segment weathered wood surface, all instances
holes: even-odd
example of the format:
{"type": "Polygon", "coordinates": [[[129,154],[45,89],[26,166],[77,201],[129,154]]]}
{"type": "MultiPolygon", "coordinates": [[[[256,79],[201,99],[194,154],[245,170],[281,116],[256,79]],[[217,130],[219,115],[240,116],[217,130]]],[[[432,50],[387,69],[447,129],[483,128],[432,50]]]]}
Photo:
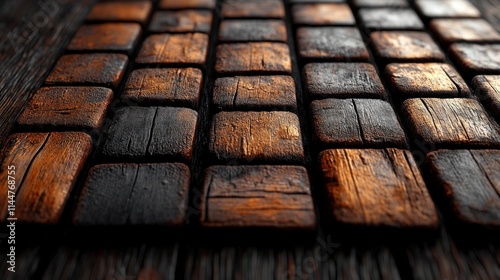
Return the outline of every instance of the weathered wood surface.
{"type": "Polygon", "coordinates": [[[226,2],[222,4],[221,14],[223,18],[285,18],[285,10],[284,5],[281,1],[277,1],[247,2],[244,1],[240,2],[226,2]]]}
{"type": "Polygon", "coordinates": [[[203,195],[200,218],[202,226],[211,227],[261,227],[277,229],[315,230],[316,219],[307,171],[304,167],[294,166],[273,166],[259,165],[257,166],[213,166],[206,170],[203,188],[203,195]]]}
{"type": "Polygon", "coordinates": [[[372,99],[324,99],[311,102],[312,128],[316,141],[323,147],[340,147],[344,148],[353,147],[397,147],[402,148],[406,147],[405,135],[397,118],[396,114],[389,103],[385,101],[372,99]]]}
{"type": "Polygon", "coordinates": [[[220,42],[250,42],[254,41],[269,42],[287,42],[287,36],[286,27],[284,21],[278,20],[223,20],[220,25],[218,41],[220,42]]]}
{"type": "Polygon", "coordinates": [[[417,14],[413,9],[389,8],[365,8],[359,10],[359,16],[362,24],[366,31],[391,30],[420,30],[424,29],[424,25],[417,14]]]}
{"type": "Polygon", "coordinates": [[[145,225],[152,225],[168,227],[179,227],[185,224],[184,218],[187,204],[190,172],[186,165],[178,163],[159,163],[155,164],[107,164],[94,166],[90,172],[78,200],[78,204],[73,217],[73,223],[77,225],[94,226],[98,225],[102,226],[145,225]]]}
{"type": "Polygon", "coordinates": [[[297,25],[323,26],[332,25],[355,25],[355,19],[348,5],[344,3],[320,3],[318,4],[297,4],[292,6],[293,23],[297,25]]]}
{"type": "Polygon", "coordinates": [[[408,7],[410,3],[406,0],[353,0],[353,2],[354,6],[359,7],[375,8],[384,7],[396,7],[394,8],[408,7]]]}
{"type": "Polygon", "coordinates": [[[451,45],[449,49],[450,55],[455,61],[467,77],[471,77],[482,74],[500,74],[500,44],[478,44],[456,43],[451,45]]]}
{"type": "Polygon", "coordinates": [[[441,1],[429,0],[416,0],[415,4],[417,8],[424,17],[429,18],[473,18],[480,17],[481,15],[480,11],[473,5],[467,0],[445,0],[441,1]]]}
{"type": "Polygon", "coordinates": [[[159,3],[159,8],[162,9],[176,10],[177,9],[212,9],[214,8],[216,4],[216,0],[188,0],[178,1],[164,0],[160,0],[159,3]]]}
{"type": "Polygon", "coordinates": [[[500,35],[485,19],[435,19],[430,22],[430,27],[433,32],[441,43],[447,46],[452,43],[459,42],[479,43],[492,42],[500,42],[500,35]]]}
{"type": "Polygon", "coordinates": [[[90,11],[87,16],[87,21],[98,22],[137,22],[143,24],[145,24],[151,12],[152,8],[152,3],[149,1],[139,1],[131,2],[133,1],[125,2],[124,1],[118,2],[104,2],[100,1],[102,2],[95,4],[90,11]]]}
{"type": "Polygon", "coordinates": [[[410,151],[395,149],[382,149],[378,150],[366,149],[336,149],[323,151],[320,155],[320,163],[330,206],[331,213],[336,221],[344,224],[367,227],[414,228],[422,228],[433,229],[438,227],[438,218],[435,207],[410,151]]]}
{"type": "Polygon", "coordinates": [[[210,33],[211,26],[213,17],[212,12],[203,10],[181,10],[179,11],[159,11],[154,14],[149,27],[149,32],[162,33],[166,32],[171,33],[182,33],[193,32],[210,33]]]}
{"type": "Polygon", "coordinates": [[[123,52],[130,55],[133,51],[138,42],[139,37],[141,33],[141,26],[136,23],[100,23],[98,24],[87,24],[80,27],[67,47],[68,50],[73,51],[113,52],[123,52]]]}
{"type": "Polygon", "coordinates": [[[496,119],[500,125],[500,76],[488,75],[480,75],[482,76],[477,76],[473,79],[472,84],[476,95],[482,103],[490,112],[496,119]]]}

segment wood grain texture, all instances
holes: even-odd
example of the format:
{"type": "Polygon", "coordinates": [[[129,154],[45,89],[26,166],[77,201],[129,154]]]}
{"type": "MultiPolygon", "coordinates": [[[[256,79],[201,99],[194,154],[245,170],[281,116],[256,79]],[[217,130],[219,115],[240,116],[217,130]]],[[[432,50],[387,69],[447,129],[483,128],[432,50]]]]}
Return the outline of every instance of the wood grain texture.
{"type": "Polygon", "coordinates": [[[357,28],[345,27],[302,27],[297,29],[297,35],[298,53],[301,58],[305,60],[344,61],[344,62],[359,61],[369,61],[369,54],[367,49],[357,28]]]}
{"type": "Polygon", "coordinates": [[[212,9],[214,8],[216,4],[216,0],[188,0],[178,1],[164,0],[160,0],[159,3],[159,8],[162,9],[173,9],[171,10],[178,9],[212,9]]]}
{"type": "Polygon", "coordinates": [[[500,172],[500,150],[438,150],[427,155],[427,168],[437,186],[441,189],[445,196],[450,209],[453,213],[455,218],[464,223],[469,224],[476,225],[487,228],[500,229],[500,172]]]}
{"type": "Polygon", "coordinates": [[[221,14],[223,18],[285,18],[285,10],[283,2],[279,1],[272,1],[252,2],[226,2],[222,4],[221,14]]]}
{"type": "Polygon", "coordinates": [[[203,187],[204,193],[200,219],[203,226],[210,227],[265,227],[277,229],[311,230],[315,228],[316,220],[307,172],[305,168],[296,166],[273,166],[259,165],[257,166],[213,166],[206,170],[203,187]]]}
{"type": "Polygon", "coordinates": [[[160,157],[164,159],[177,159],[190,160],[192,155],[192,149],[197,119],[197,112],[188,108],[166,107],[125,107],[117,111],[114,119],[109,130],[108,137],[105,142],[102,150],[102,154],[107,157],[128,158],[155,157],[160,157]]]}
{"type": "Polygon", "coordinates": [[[245,162],[260,161],[268,163],[274,162],[295,163],[302,163],[304,157],[304,153],[300,128],[298,117],[294,114],[289,112],[276,112],[221,112],[216,114],[213,118],[210,132],[209,147],[209,152],[214,159],[221,161],[229,161],[233,160],[245,162]]]}
{"type": "Polygon", "coordinates": [[[217,109],[224,110],[287,110],[296,111],[297,105],[295,90],[295,82],[291,76],[236,76],[234,77],[227,77],[215,79],[213,92],[213,104],[217,109]]]}
{"type": "Polygon", "coordinates": [[[152,3],[148,1],[143,1],[127,2],[121,1],[123,2],[100,2],[94,5],[87,16],[87,21],[104,22],[137,22],[143,24],[145,24],[152,9],[152,3]]]}
{"type": "Polygon", "coordinates": [[[482,103],[490,112],[496,119],[500,125],[500,76],[488,75],[480,75],[482,76],[477,76],[473,79],[472,84],[476,95],[482,103]]]}
{"type": "Polygon", "coordinates": [[[218,38],[219,42],[250,42],[254,41],[269,42],[287,42],[287,36],[286,27],[284,21],[278,20],[223,20],[220,25],[218,38]]]}
{"type": "Polygon", "coordinates": [[[492,42],[500,42],[500,35],[485,19],[435,19],[430,22],[430,27],[433,32],[441,43],[446,46],[452,43],[459,42],[479,43],[492,42]]]}
{"type": "Polygon", "coordinates": [[[359,10],[359,15],[362,25],[367,31],[390,30],[420,30],[424,29],[424,25],[417,14],[413,9],[391,8],[364,8],[359,10]]]}
{"type": "Polygon", "coordinates": [[[481,147],[485,148],[496,147],[500,147],[500,141],[499,126],[489,118],[483,108],[477,100],[473,99],[464,99],[460,98],[452,99],[424,98],[417,99],[409,99],[403,102],[402,109],[403,119],[406,120],[408,127],[414,138],[431,144],[434,149],[445,148],[476,148],[481,147]]]}
{"type": "Polygon", "coordinates": [[[481,15],[480,11],[473,5],[468,1],[466,0],[445,0],[441,1],[429,0],[416,0],[415,3],[416,6],[424,17],[429,18],[473,18],[480,17],[481,15]]]}
{"type": "Polygon", "coordinates": [[[359,7],[367,7],[371,8],[386,7],[396,7],[394,8],[401,7],[405,7],[409,6],[409,4],[407,0],[354,0],[353,2],[354,6],[359,7]]]}
{"type": "Polygon", "coordinates": [[[194,32],[209,33],[210,31],[213,17],[212,12],[201,10],[181,10],[179,11],[159,11],[154,14],[149,27],[149,32],[162,33],[166,32],[173,33],[181,33],[194,32]]]}
{"type": "Polygon", "coordinates": [[[287,74],[291,74],[292,70],[290,54],[288,45],[281,43],[257,42],[253,42],[250,43],[221,44],[217,46],[215,69],[218,73],[225,74],[229,73],[234,74],[239,74],[252,72],[273,74],[278,73],[287,74]]]}
{"type": "Polygon", "coordinates": [[[451,45],[449,51],[451,56],[458,65],[459,68],[469,77],[482,74],[500,74],[500,44],[478,44],[456,43],[451,45]]]}
{"type": "Polygon", "coordinates": [[[102,23],[98,24],[89,24],[81,26],[77,31],[67,48],[69,51],[83,51],[106,52],[111,52],[116,51],[123,52],[127,54],[131,54],[138,42],[139,37],[141,33],[141,26],[136,23],[102,23]]]}
{"type": "Polygon", "coordinates": [[[329,98],[385,98],[385,91],[381,81],[373,65],[366,63],[309,63],[303,69],[303,81],[308,97],[312,99],[329,98]]]}
{"type": "Polygon", "coordinates": [[[126,83],[121,100],[146,104],[160,105],[161,104],[177,106],[186,106],[192,108],[197,108],[199,103],[203,75],[201,70],[194,68],[151,68],[147,69],[142,69],[134,70],[130,75],[126,83]]]}
{"type": "Polygon", "coordinates": [[[396,114],[389,103],[381,100],[367,99],[324,99],[311,102],[312,127],[316,141],[323,147],[398,147],[402,148],[406,147],[405,134],[399,123],[396,114]]]}
{"type": "Polygon", "coordinates": [[[91,149],[91,139],[88,135],[78,132],[26,133],[14,134],[9,137],[2,153],[0,177],[3,190],[0,199],[1,208],[0,213],[0,219],[4,220],[10,216],[7,210],[8,165],[14,165],[16,170],[15,176],[16,180],[15,217],[23,223],[52,224],[58,223],[69,195],[91,149]]]}
{"type": "Polygon", "coordinates": [[[378,150],[366,149],[362,150],[352,149],[336,149],[323,151],[320,155],[320,163],[333,217],[338,222],[352,225],[369,227],[410,228],[422,228],[433,229],[438,227],[438,217],[433,203],[427,190],[424,182],[410,152],[405,150],[395,149],[382,149],[378,150]]]}
{"type": "Polygon", "coordinates": [[[73,217],[73,223],[77,225],[95,226],[152,225],[171,227],[179,227],[184,225],[184,218],[188,196],[190,171],[186,165],[178,163],[159,163],[157,164],[107,164],[94,166],[91,170],[78,200],[78,204],[73,217]]]}
{"type": "Polygon", "coordinates": [[[292,6],[293,23],[297,25],[325,26],[328,25],[355,25],[355,19],[348,5],[344,3],[320,3],[318,4],[297,4],[292,6]]]}
{"type": "Polygon", "coordinates": [[[113,92],[111,89],[99,87],[43,87],[35,94],[19,118],[17,123],[22,126],[41,128],[60,128],[93,129],[98,129],[102,123],[108,107],[113,97],[113,92]]]}

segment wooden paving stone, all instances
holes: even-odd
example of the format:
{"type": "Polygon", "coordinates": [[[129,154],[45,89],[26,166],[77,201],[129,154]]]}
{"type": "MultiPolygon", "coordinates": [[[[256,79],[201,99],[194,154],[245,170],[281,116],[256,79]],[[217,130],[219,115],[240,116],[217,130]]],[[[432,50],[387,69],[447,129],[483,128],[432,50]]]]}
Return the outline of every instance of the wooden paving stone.
{"type": "Polygon", "coordinates": [[[180,10],[178,11],[158,11],[153,16],[149,27],[149,31],[157,33],[184,33],[191,32],[210,33],[213,16],[212,12],[204,10],[180,10]]]}
{"type": "Polygon", "coordinates": [[[372,32],[370,35],[371,43],[376,57],[382,64],[397,62],[441,62],[446,58],[437,45],[427,33],[415,31],[381,31],[379,32],[372,32]]]}
{"type": "Polygon", "coordinates": [[[369,61],[369,54],[367,49],[357,28],[347,27],[302,27],[297,30],[298,52],[301,58],[305,60],[342,61],[346,62],[355,61],[369,61]]]}
{"type": "Polygon", "coordinates": [[[370,99],[325,99],[313,101],[310,108],[312,120],[312,129],[314,133],[315,140],[323,147],[337,147],[341,148],[360,147],[397,147],[402,148],[406,147],[405,134],[390,103],[382,100],[370,99]]]}
{"type": "Polygon", "coordinates": [[[184,218],[187,205],[190,176],[189,168],[185,165],[180,163],[155,163],[151,164],[106,164],[94,166],[91,170],[78,200],[78,204],[73,217],[73,223],[77,225],[92,226],[110,226],[139,225],[178,227],[184,225],[184,218]]]}
{"type": "Polygon", "coordinates": [[[170,159],[175,160],[179,159],[184,160],[190,160],[192,155],[192,151],[197,118],[197,112],[188,108],[166,107],[125,107],[117,111],[114,119],[109,130],[108,137],[105,142],[102,150],[102,154],[107,157],[120,158],[133,158],[156,157],[166,160],[170,159]]]}
{"type": "Polygon", "coordinates": [[[320,154],[320,163],[331,213],[336,221],[343,224],[371,228],[428,229],[434,229],[438,227],[438,219],[436,210],[417,166],[410,152],[405,150],[391,148],[389,149],[338,149],[326,150],[320,154]]]}
{"type": "Polygon", "coordinates": [[[330,25],[355,25],[355,19],[349,7],[346,3],[320,3],[318,4],[297,4],[292,7],[293,22],[297,25],[310,25],[312,26],[317,25],[321,26],[330,25]]]}
{"type": "Polygon", "coordinates": [[[0,194],[0,219],[4,220],[11,216],[8,211],[8,191],[17,192],[15,199],[15,212],[14,216],[19,222],[41,224],[58,224],[72,189],[92,147],[90,135],[79,132],[53,132],[51,133],[25,133],[13,134],[7,139],[7,143],[3,148],[1,158],[0,180],[2,192],[0,194]],[[15,188],[9,189],[8,182],[13,180],[8,175],[15,177],[15,188]],[[14,170],[15,174],[9,174],[9,170],[14,170]]]}
{"type": "Polygon", "coordinates": [[[283,166],[256,165],[252,166],[213,166],[206,169],[203,187],[204,192],[200,218],[202,226],[211,227],[259,228],[306,230],[314,230],[316,223],[316,219],[310,189],[310,184],[306,169],[300,166],[283,166]]]}
{"type": "Polygon", "coordinates": [[[69,44],[67,49],[71,51],[88,51],[101,52],[118,51],[130,54],[133,52],[141,33],[141,26],[136,23],[103,23],[99,24],[90,24],[81,26],[77,31],[75,35],[69,44]]]}
{"type": "Polygon", "coordinates": [[[43,87],[36,92],[21,115],[18,119],[17,123],[22,126],[49,128],[59,128],[98,129],[101,125],[105,116],[108,107],[113,97],[113,93],[111,89],[99,87],[43,87]]]}
{"type": "Polygon", "coordinates": [[[206,59],[208,48],[208,35],[200,33],[190,33],[186,34],[158,34],[147,37],[135,61],[136,63],[143,64],[189,64],[204,65],[206,59]]]}
{"type": "Polygon", "coordinates": [[[115,2],[99,2],[94,5],[91,10],[87,16],[87,20],[91,21],[106,22],[136,22],[144,24],[147,20],[152,8],[152,3],[148,1],[119,1],[115,2]]]}
{"type": "Polygon", "coordinates": [[[353,2],[354,6],[359,7],[368,7],[372,8],[381,7],[408,7],[409,5],[408,1],[406,0],[354,0],[353,2]]]}
{"type": "Polygon", "coordinates": [[[215,70],[219,73],[223,74],[228,73],[237,74],[253,72],[259,73],[278,74],[276,73],[292,74],[290,54],[288,45],[283,43],[257,42],[253,42],[251,43],[245,43],[223,44],[217,46],[216,56],[215,70]]]}
{"type": "Polygon", "coordinates": [[[221,14],[223,18],[275,18],[281,19],[285,17],[285,10],[283,2],[279,1],[270,1],[254,2],[248,1],[250,2],[226,2],[222,4],[221,14]]]}
{"type": "Polygon", "coordinates": [[[424,17],[429,18],[473,18],[480,17],[481,15],[480,11],[472,4],[467,0],[443,0],[439,1],[433,0],[416,0],[415,3],[416,6],[424,17]]]}
{"type": "Polygon", "coordinates": [[[498,125],[490,119],[485,111],[478,101],[474,99],[456,98],[450,99],[428,98],[418,98],[414,99],[409,99],[403,102],[402,109],[403,119],[407,121],[408,127],[414,138],[429,144],[435,149],[444,148],[483,148],[500,147],[500,129],[498,125]]]}
{"type": "Polygon", "coordinates": [[[221,22],[219,32],[219,42],[249,42],[256,41],[279,42],[287,43],[287,36],[285,23],[280,20],[225,20],[221,22]]]}
{"type": "Polygon", "coordinates": [[[430,22],[430,27],[441,43],[447,46],[452,43],[459,42],[477,43],[500,42],[500,33],[495,30],[486,20],[482,19],[435,19],[430,22]]]}
{"type": "Polygon", "coordinates": [[[376,8],[372,9],[366,8],[358,10],[362,25],[369,31],[386,30],[424,30],[424,25],[413,9],[389,8],[376,8]]]}
{"type": "Polygon", "coordinates": [[[456,219],[466,224],[479,226],[485,228],[500,229],[500,185],[500,150],[438,150],[427,155],[427,167],[436,185],[442,192],[445,196],[450,209],[456,219]]]}
{"type": "Polygon", "coordinates": [[[482,103],[490,112],[496,119],[500,125],[500,76],[488,75],[480,75],[482,76],[477,76],[473,79],[472,83],[475,93],[478,98],[482,103]]]}
{"type": "Polygon", "coordinates": [[[128,101],[135,103],[149,104],[160,105],[158,104],[185,106],[192,108],[197,108],[199,102],[203,76],[201,70],[194,68],[148,68],[135,70],[131,73],[127,81],[123,92],[122,99],[128,101]]]}
{"type": "Polygon", "coordinates": [[[478,44],[456,43],[451,45],[449,51],[451,56],[466,75],[470,77],[482,74],[500,74],[500,44],[478,44]]]}
{"type": "Polygon", "coordinates": [[[182,9],[211,9],[215,8],[216,4],[216,0],[184,0],[180,1],[164,0],[160,0],[159,3],[159,8],[162,9],[169,9],[173,10],[182,9]]]}
{"type": "Polygon", "coordinates": [[[225,77],[216,79],[213,92],[213,104],[217,109],[224,110],[285,110],[296,111],[297,107],[295,88],[295,82],[291,76],[236,76],[234,77],[225,77]]]}
{"type": "Polygon", "coordinates": [[[80,54],[64,55],[59,59],[44,83],[51,85],[61,85],[76,84],[104,86],[108,86],[117,88],[122,78],[128,62],[127,56],[123,54],[112,54],[96,53],[94,54],[80,54]]]}
{"type": "Polygon", "coordinates": [[[273,163],[302,163],[304,156],[301,131],[298,118],[295,114],[288,112],[282,112],[272,111],[270,112],[221,112],[214,115],[210,131],[209,146],[209,153],[215,160],[222,161],[258,162],[273,163]]]}
{"type": "Polygon", "coordinates": [[[366,63],[311,63],[304,66],[303,71],[303,81],[307,93],[310,99],[333,98],[385,98],[385,91],[383,86],[373,65],[366,63]]]}
{"type": "Polygon", "coordinates": [[[389,86],[391,88],[392,96],[400,100],[408,98],[423,97],[470,97],[471,93],[467,85],[456,70],[450,65],[442,63],[396,63],[388,65],[385,70],[389,86]]]}

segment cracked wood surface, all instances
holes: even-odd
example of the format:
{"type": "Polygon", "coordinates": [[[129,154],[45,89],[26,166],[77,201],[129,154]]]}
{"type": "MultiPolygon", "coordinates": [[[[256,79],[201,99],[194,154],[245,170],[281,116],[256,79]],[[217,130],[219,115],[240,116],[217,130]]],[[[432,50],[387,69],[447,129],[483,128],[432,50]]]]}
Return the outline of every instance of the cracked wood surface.
{"type": "Polygon", "coordinates": [[[480,76],[476,76],[473,80],[472,85],[475,91],[476,95],[485,107],[489,109],[491,114],[495,117],[498,123],[500,123],[500,76],[486,75],[482,75],[480,76]]]}
{"type": "Polygon", "coordinates": [[[219,42],[252,42],[256,41],[269,42],[287,42],[287,36],[285,22],[281,20],[241,20],[231,19],[229,20],[224,20],[220,23],[218,38],[219,42]]]}
{"type": "Polygon", "coordinates": [[[193,32],[210,33],[213,16],[210,11],[196,10],[182,10],[178,11],[159,11],[154,14],[149,27],[149,32],[162,33],[166,32],[171,33],[180,33],[193,32]]]}

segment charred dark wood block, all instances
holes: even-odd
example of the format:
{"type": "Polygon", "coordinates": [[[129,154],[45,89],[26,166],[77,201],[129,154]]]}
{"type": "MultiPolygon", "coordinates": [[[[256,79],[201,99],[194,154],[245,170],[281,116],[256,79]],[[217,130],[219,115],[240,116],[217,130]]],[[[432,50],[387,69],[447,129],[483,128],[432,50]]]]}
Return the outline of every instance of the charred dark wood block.
{"type": "Polygon", "coordinates": [[[376,57],[380,63],[384,64],[396,62],[439,62],[444,61],[445,57],[430,35],[424,32],[412,31],[383,31],[379,32],[372,32],[370,35],[371,43],[376,57]]]}
{"type": "Polygon", "coordinates": [[[392,95],[395,99],[402,100],[409,98],[422,97],[470,97],[471,92],[465,82],[451,65],[440,63],[403,63],[399,64],[390,64],[385,68],[385,72],[392,95]]]}
{"type": "Polygon", "coordinates": [[[306,169],[299,166],[279,166],[260,165],[256,166],[212,166],[205,171],[204,189],[201,210],[201,224],[206,227],[226,227],[245,228],[243,227],[282,229],[307,230],[314,230],[316,223],[316,218],[310,190],[310,184],[306,169]]]}
{"type": "Polygon", "coordinates": [[[216,114],[213,118],[210,132],[209,147],[209,152],[214,159],[221,161],[234,161],[249,162],[256,161],[270,163],[282,162],[283,163],[301,163],[304,159],[304,153],[299,121],[297,115],[289,112],[221,112],[216,114]]]}
{"type": "Polygon", "coordinates": [[[192,149],[197,119],[197,112],[190,109],[173,107],[126,107],[117,111],[102,150],[103,155],[108,157],[127,158],[160,157],[163,159],[176,159],[191,160],[192,149]]]}
{"type": "Polygon", "coordinates": [[[424,29],[424,25],[417,14],[412,9],[390,8],[378,8],[372,9],[364,8],[359,11],[359,15],[362,23],[364,27],[367,31],[390,30],[420,30],[424,29]]]}
{"type": "Polygon", "coordinates": [[[450,54],[463,72],[470,77],[481,74],[500,74],[500,44],[478,44],[456,43],[451,45],[450,49],[450,54]]]}
{"type": "Polygon", "coordinates": [[[152,3],[148,1],[127,2],[123,1],[124,2],[100,2],[95,4],[87,16],[87,20],[91,21],[108,22],[137,22],[142,24],[146,23],[147,20],[152,8],[152,3]]]}
{"type": "Polygon", "coordinates": [[[317,25],[321,26],[330,25],[355,25],[355,19],[349,7],[346,3],[321,3],[319,4],[301,4],[293,5],[292,10],[293,20],[294,24],[301,25],[317,25]]]}
{"type": "Polygon", "coordinates": [[[222,110],[287,110],[296,111],[297,107],[294,79],[290,76],[236,76],[234,77],[228,77],[220,78],[215,81],[213,93],[213,103],[216,108],[222,110]]]}
{"type": "Polygon", "coordinates": [[[459,42],[477,43],[494,42],[500,42],[500,35],[485,19],[435,19],[430,22],[430,28],[442,44],[447,46],[452,43],[459,42]]]}
{"type": "Polygon", "coordinates": [[[496,119],[499,124],[500,122],[500,76],[486,75],[477,76],[473,79],[472,84],[476,95],[482,103],[491,113],[496,119]]]}
{"type": "Polygon", "coordinates": [[[251,72],[262,73],[276,73],[291,74],[292,70],[289,48],[287,44],[281,43],[257,42],[251,43],[220,44],[217,49],[215,69],[218,73],[225,74],[238,74],[251,72]]]}
{"type": "Polygon", "coordinates": [[[304,84],[310,99],[333,98],[385,98],[385,91],[383,86],[373,65],[366,63],[312,63],[305,65],[303,70],[304,84]]]}
{"type": "Polygon", "coordinates": [[[430,0],[416,0],[415,4],[417,8],[425,18],[472,18],[481,17],[481,14],[479,10],[467,0],[444,0],[440,1],[430,0]]]}
{"type": "Polygon", "coordinates": [[[18,124],[22,126],[49,128],[57,128],[98,129],[102,123],[108,107],[113,97],[113,93],[111,89],[99,87],[44,87],[37,91],[32,98],[23,112],[18,119],[18,124]]]}
{"type": "Polygon", "coordinates": [[[125,101],[135,103],[152,104],[157,105],[162,104],[180,106],[187,106],[191,108],[197,108],[199,103],[201,87],[203,75],[201,70],[194,68],[152,68],[148,69],[141,69],[133,71],[130,75],[125,86],[122,98],[125,101]]]}
{"type": "Polygon", "coordinates": [[[408,229],[416,228],[433,229],[438,227],[438,219],[435,207],[426,187],[418,168],[409,150],[392,149],[340,149],[326,150],[320,154],[320,162],[331,211],[334,219],[340,223],[355,226],[377,228],[381,227],[408,229]]]}
{"type": "Polygon", "coordinates": [[[162,9],[170,9],[174,10],[181,9],[211,9],[215,8],[216,2],[216,0],[188,0],[178,1],[164,0],[160,0],[159,3],[159,8],[162,9]]]}
{"type": "Polygon", "coordinates": [[[94,166],[91,170],[78,200],[78,204],[73,217],[73,223],[77,225],[95,226],[150,225],[172,227],[178,227],[184,225],[184,220],[187,203],[190,178],[190,171],[186,165],[179,163],[157,163],[153,164],[106,164],[94,166]]]}
{"type": "Polygon", "coordinates": [[[430,153],[427,157],[427,167],[437,186],[441,188],[445,196],[451,210],[457,220],[467,224],[488,228],[500,229],[500,185],[500,150],[440,150],[430,153]]]}
{"type": "Polygon", "coordinates": [[[78,30],[66,49],[73,51],[93,51],[97,52],[116,51],[124,52],[128,54],[132,53],[138,41],[141,31],[141,26],[136,23],[104,23],[100,24],[90,24],[81,26],[78,30]]]}
{"type": "Polygon", "coordinates": [[[369,61],[369,53],[357,28],[351,27],[302,27],[297,30],[298,51],[301,58],[305,60],[341,61],[347,62],[354,61],[369,61]]]}
{"type": "Polygon", "coordinates": [[[208,35],[200,33],[189,33],[187,34],[162,34],[152,35],[146,38],[138,55],[135,62],[141,64],[191,64],[204,65],[206,60],[208,45],[208,35]]]}
{"type": "Polygon", "coordinates": [[[247,42],[256,41],[279,42],[287,42],[287,38],[286,27],[284,21],[278,20],[223,20],[220,26],[219,35],[219,42],[247,42]]]}
{"type": "Polygon", "coordinates": [[[474,99],[457,98],[453,99],[425,98],[419,98],[415,99],[409,99],[403,102],[402,109],[404,118],[407,122],[409,128],[415,138],[431,145],[434,149],[445,148],[483,148],[500,147],[500,138],[499,127],[495,122],[491,120],[478,101],[474,99]]]}
{"type": "Polygon", "coordinates": [[[149,32],[161,33],[165,32],[172,33],[182,33],[195,32],[208,33],[210,32],[213,16],[211,11],[199,10],[182,10],[178,11],[160,11],[155,13],[152,18],[149,28],[149,32]]]}
{"type": "Polygon", "coordinates": [[[281,19],[285,17],[285,10],[283,2],[279,1],[264,1],[260,2],[226,2],[222,4],[222,9],[221,13],[223,18],[276,18],[281,19]]]}
{"type": "Polygon", "coordinates": [[[311,104],[312,124],[316,141],[323,147],[336,147],[340,148],[359,147],[398,147],[402,148],[406,147],[405,134],[399,123],[396,115],[390,104],[384,100],[366,99],[325,99],[313,101],[311,104]]]}
{"type": "Polygon", "coordinates": [[[111,54],[97,53],[95,54],[85,54],[63,55],[56,64],[47,78],[46,77],[45,83],[51,85],[59,85],[78,84],[89,85],[108,86],[117,88],[122,78],[128,62],[127,56],[123,54],[111,54]]]}
{"type": "Polygon", "coordinates": [[[9,137],[1,155],[0,179],[2,192],[0,194],[0,221],[13,216],[8,212],[8,191],[16,192],[15,203],[15,218],[24,223],[49,224],[57,224],[61,217],[67,200],[92,147],[90,135],[78,132],[55,132],[51,133],[26,133],[14,134],[9,137]],[[7,184],[11,182],[15,176],[14,188],[9,188],[7,184]]]}
{"type": "Polygon", "coordinates": [[[407,0],[354,0],[353,2],[354,6],[359,7],[367,7],[371,8],[386,7],[392,7],[397,8],[406,7],[410,6],[407,0]]]}

